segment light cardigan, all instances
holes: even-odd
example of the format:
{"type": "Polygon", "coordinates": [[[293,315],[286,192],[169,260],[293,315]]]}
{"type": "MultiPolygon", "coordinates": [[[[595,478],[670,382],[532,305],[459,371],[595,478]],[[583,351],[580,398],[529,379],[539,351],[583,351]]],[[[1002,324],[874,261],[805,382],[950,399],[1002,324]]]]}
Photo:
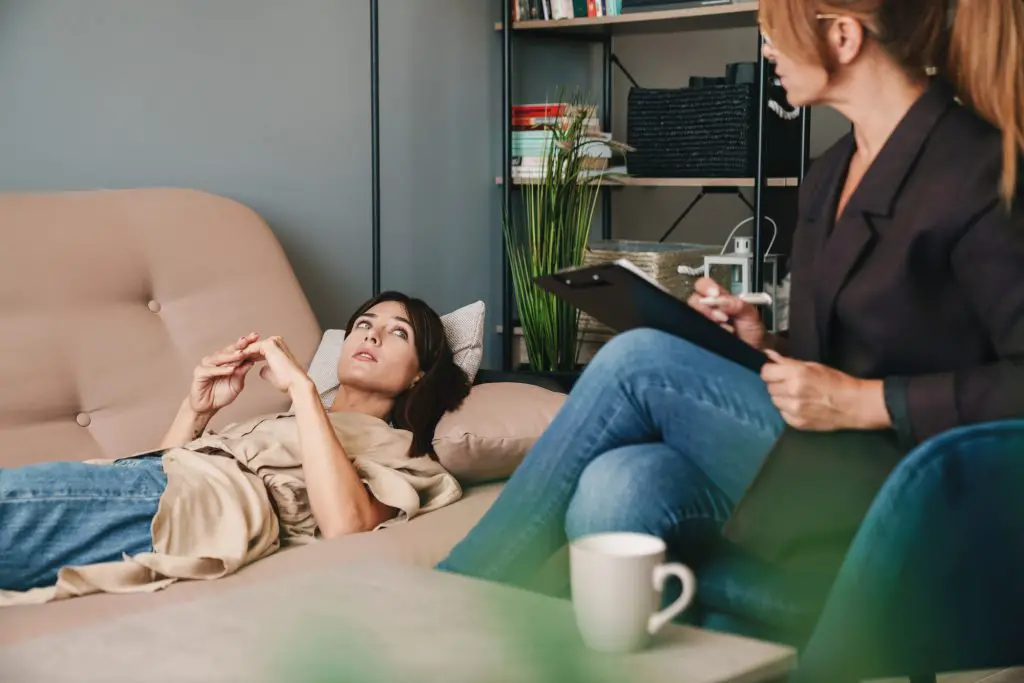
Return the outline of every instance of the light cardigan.
{"type": "MultiPolygon", "coordinates": [[[[0,591],[0,606],[40,603],[101,592],[114,593],[152,592],[181,579],[208,580],[222,577],[277,551],[283,545],[315,541],[318,531],[308,498],[294,414],[282,412],[231,425],[216,433],[210,432],[189,443],[163,452],[162,463],[168,481],[152,523],[153,551],[124,557],[121,561],[60,569],[56,585],[23,592],[0,591]]],[[[397,524],[460,499],[463,491],[455,478],[429,456],[411,457],[412,433],[391,427],[379,418],[359,413],[329,412],[330,423],[361,478],[375,498],[399,512],[377,528],[397,524]]],[[[114,460],[93,460],[96,466],[109,466],[114,460]]]]}

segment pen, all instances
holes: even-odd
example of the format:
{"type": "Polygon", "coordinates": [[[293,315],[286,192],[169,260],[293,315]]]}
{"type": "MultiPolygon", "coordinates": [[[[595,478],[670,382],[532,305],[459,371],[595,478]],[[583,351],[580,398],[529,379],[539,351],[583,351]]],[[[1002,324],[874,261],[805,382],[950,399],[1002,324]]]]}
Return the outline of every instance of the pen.
{"type": "MultiPolygon", "coordinates": [[[[772,302],[772,297],[768,294],[764,292],[756,292],[752,293],[744,293],[737,295],[742,301],[755,305],[770,305],[772,302]]],[[[722,301],[725,297],[703,297],[698,302],[703,305],[716,305],[722,301]]]]}

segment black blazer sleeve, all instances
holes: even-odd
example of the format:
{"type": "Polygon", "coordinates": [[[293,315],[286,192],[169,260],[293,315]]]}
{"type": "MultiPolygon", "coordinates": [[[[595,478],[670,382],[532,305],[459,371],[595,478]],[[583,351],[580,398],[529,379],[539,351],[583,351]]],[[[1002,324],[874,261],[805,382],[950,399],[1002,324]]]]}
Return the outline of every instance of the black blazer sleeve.
{"type": "Polygon", "coordinates": [[[919,442],[954,426],[1020,416],[1024,411],[1024,279],[1020,276],[1024,262],[1024,192],[1019,190],[1011,211],[1000,199],[992,203],[979,214],[955,245],[950,256],[954,276],[963,288],[979,325],[988,335],[996,361],[989,364],[963,368],[950,372],[906,378],[906,409],[914,439],[919,442]]]}

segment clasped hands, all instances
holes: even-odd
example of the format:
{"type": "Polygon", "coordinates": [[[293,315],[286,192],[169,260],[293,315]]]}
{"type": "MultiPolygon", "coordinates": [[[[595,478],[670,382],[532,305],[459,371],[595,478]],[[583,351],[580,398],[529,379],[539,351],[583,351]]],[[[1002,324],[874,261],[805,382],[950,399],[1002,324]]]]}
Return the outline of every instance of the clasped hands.
{"type": "Polygon", "coordinates": [[[189,395],[190,408],[197,414],[212,414],[233,402],[244,389],[246,376],[256,363],[263,361],[265,365],[260,370],[260,376],[280,392],[289,392],[312,383],[280,336],[273,336],[262,340],[257,333],[250,333],[203,359],[195,369],[189,395]]]}
{"type": "Polygon", "coordinates": [[[695,282],[695,293],[688,299],[688,304],[751,346],[764,351],[771,361],[763,366],[761,374],[773,402],[788,425],[798,429],[812,431],[831,431],[845,429],[868,429],[876,426],[869,414],[880,395],[880,382],[860,379],[821,364],[788,358],[767,347],[769,339],[759,314],[754,306],[726,292],[712,279],[704,277],[695,282]],[[712,305],[701,301],[708,298],[717,299],[712,305]]]}

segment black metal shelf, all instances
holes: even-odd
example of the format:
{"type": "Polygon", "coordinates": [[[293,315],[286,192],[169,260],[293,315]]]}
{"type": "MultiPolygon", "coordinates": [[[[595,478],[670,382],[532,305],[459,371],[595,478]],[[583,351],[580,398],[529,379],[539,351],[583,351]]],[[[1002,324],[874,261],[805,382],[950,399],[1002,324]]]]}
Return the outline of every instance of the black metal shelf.
{"type": "MultiPolygon", "coordinates": [[[[582,40],[601,45],[603,60],[602,130],[612,131],[612,71],[616,60],[613,53],[614,36],[699,30],[741,26],[756,27],[758,3],[747,1],[710,6],[639,13],[608,17],[577,18],[553,21],[512,21],[512,9],[510,0],[498,0],[501,4],[502,21],[495,26],[502,39],[502,123],[503,127],[502,171],[496,180],[501,186],[503,195],[503,213],[508,211],[517,183],[502,182],[503,178],[512,178],[511,133],[512,81],[515,37],[544,37],[577,41],[582,40]]],[[[765,247],[764,194],[769,187],[795,187],[801,183],[808,165],[810,113],[801,108],[800,164],[798,178],[768,179],[763,171],[767,143],[764,127],[768,87],[773,78],[771,65],[763,58],[763,36],[758,30],[756,43],[759,90],[757,128],[757,159],[755,176],[749,179],[726,179],[722,182],[705,182],[712,179],[638,179],[602,184],[601,234],[605,240],[611,237],[611,189],[634,187],[692,187],[703,188],[723,185],[753,188],[754,238],[754,260],[751,274],[754,288],[761,290],[765,247]]],[[[506,245],[502,240],[503,284],[502,339],[502,368],[511,370],[515,338],[507,332],[514,329],[515,301],[506,245]]]]}
{"type": "MultiPolygon", "coordinates": [[[[605,178],[600,181],[610,189],[618,187],[659,188],[698,188],[715,187],[738,188],[751,188],[755,186],[756,179],[751,177],[743,178],[720,178],[712,177],[696,178],[668,177],[664,178],[652,177],[642,177],[624,176],[626,177],[605,178]]],[[[780,178],[773,178],[766,179],[766,186],[771,187],[799,187],[800,179],[796,177],[780,178]]],[[[514,181],[514,185],[529,184],[532,180],[519,179],[514,181]]],[[[495,185],[503,185],[503,177],[495,177],[495,185]]]]}
{"type": "Polygon", "coordinates": [[[380,192],[380,115],[379,70],[379,0],[370,0],[371,88],[371,194],[372,208],[371,212],[372,250],[372,292],[374,297],[381,292],[381,249],[380,216],[381,201],[380,192]]]}
{"type": "MultiPolygon", "coordinates": [[[[740,1],[688,8],[637,12],[611,16],[591,17],[555,20],[529,20],[513,22],[512,27],[516,32],[573,34],[584,35],[631,35],[725,28],[748,27],[755,26],[759,2],[740,1]]],[[[507,20],[495,25],[495,30],[500,31],[508,24],[507,20]]]]}

